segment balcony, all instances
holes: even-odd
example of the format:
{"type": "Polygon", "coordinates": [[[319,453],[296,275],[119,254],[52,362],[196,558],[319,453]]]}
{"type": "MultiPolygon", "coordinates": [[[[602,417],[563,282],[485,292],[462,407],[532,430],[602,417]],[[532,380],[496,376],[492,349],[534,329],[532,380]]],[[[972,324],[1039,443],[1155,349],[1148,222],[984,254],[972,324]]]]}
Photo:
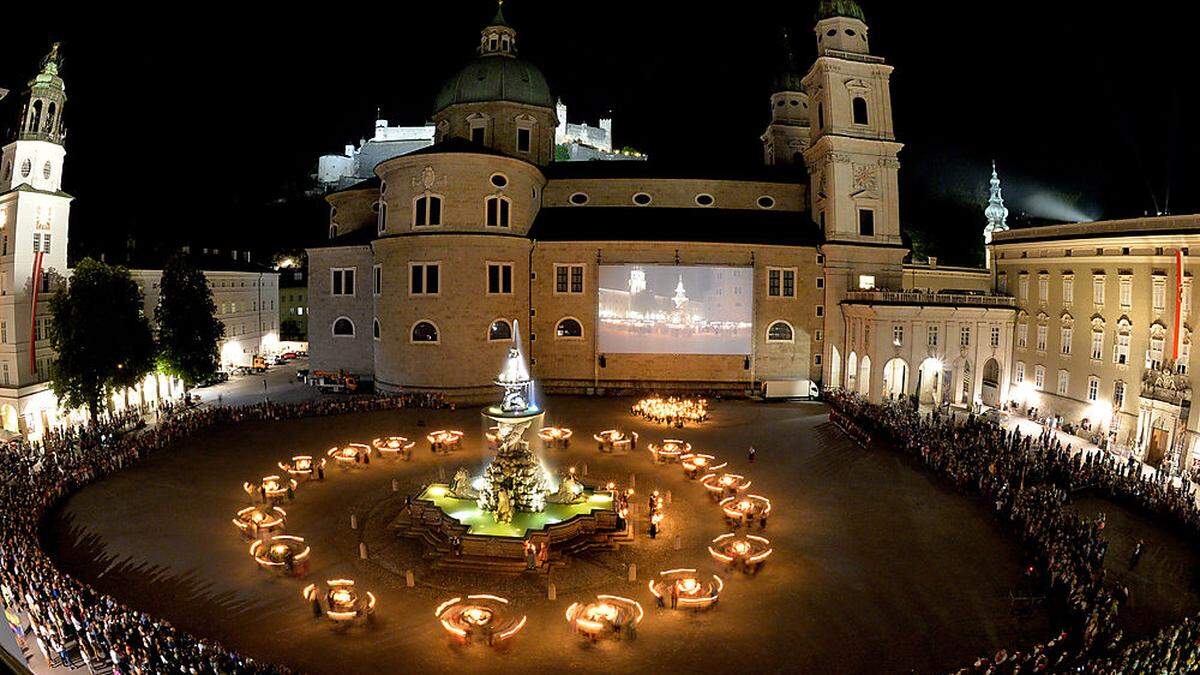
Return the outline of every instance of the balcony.
{"type": "Polygon", "coordinates": [[[908,305],[919,306],[959,306],[1015,309],[1017,305],[1015,297],[1004,295],[932,292],[912,290],[906,291],[898,291],[882,289],[858,290],[847,292],[844,302],[859,304],[908,305]]]}
{"type": "Polygon", "coordinates": [[[1181,390],[1147,384],[1142,384],[1140,397],[1161,402],[1176,406],[1180,406],[1184,400],[1190,399],[1190,390],[1181,390]]]}

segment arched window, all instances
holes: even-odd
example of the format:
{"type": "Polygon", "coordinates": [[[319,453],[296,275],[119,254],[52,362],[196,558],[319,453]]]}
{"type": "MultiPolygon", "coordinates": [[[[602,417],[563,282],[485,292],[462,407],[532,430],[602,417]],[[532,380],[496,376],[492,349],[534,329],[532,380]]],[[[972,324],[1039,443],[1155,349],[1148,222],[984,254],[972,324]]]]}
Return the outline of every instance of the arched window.
{"type": "Polygon", "coordinates": [[[560,320],[556,326],[556,337],[564,339],[581,339],[583,335],[582,327],[579,321],[573,318],[568,317],[560,320]]]}
{"type": "Polygon", "coordinates": [[[378,203],[378,231],[381,233],[386,230],[387,206],[386,201],[380,200],[378,203]]]}
{"type": "Polygon", "coordinates": [[[790,343],[794,341],[794,329],[788,322],[780,320],[772,323],[769,327],[767,333],[767,342],[785,342],[790,343]]]}
{"type": "Polygon", "coordinates": [[[335,224],[331,224],[329,231],[329,238],[332,239],[336,238],[338,234],[338,226],[335,224]]]}
{"type": "Polygon", "coordinates": [[[421,320],[414,324],[411,331],[411,341],[414,343],[439,343],[439,333],[436,325],[429,321],[425,320],[421,320]]]}
{"type": "Polygon", "coordinates": [[[491,323],[488,332],[488,341],[507,341],[512,339],[512,331],[511,326],[507,320],[503,319],[497,319],[491,323]]]}
{"type": "Polygon", "coordinates": [[[29,130],[34,133],[38,132],[40,128],[42,107],[42,100],[34,100],[32,114],[29,130]]]}
{"type": "Polygon", "coordinates": [[[854,98],[852,102],[853,120],[854,124],[861,125],[868,125],[869,123],[867,102],[865,98],[859,96],[854,98]]]}
{"type": "Polygon", "coordinates": [[[377,317],[373,321],[373,337],[376,341],[381,339],[381,326],[377,317]]]}
{"type": "Polygon", "coordinates": [[[510,225],[511,201],[509,198],[501,196],[492,196],[486,198],[486,225],[490,227],[499,227],[508,228],[510,225]]]}
{"type": "Polygon", "coordinates": [[[429,193],[425,193],[417,196],[414,200],[414,207],[413,222],[414,226],[434,226],[442,224],[442,197],[429,193]]]}
{"type": "Polygon", "coordinates": [[[355,327],[352,321],[346,317],[339,317],[334,322],[332,326],[332,333],[334,337],[354,337],[355,333],[355,327]]]}
{"type": "Polygon", "coordinates": [[[46,119],[45,129],[47,133],[54,133],[54,128],[56,112],[56,104],[52,101],[48,108],[46,119]]]}

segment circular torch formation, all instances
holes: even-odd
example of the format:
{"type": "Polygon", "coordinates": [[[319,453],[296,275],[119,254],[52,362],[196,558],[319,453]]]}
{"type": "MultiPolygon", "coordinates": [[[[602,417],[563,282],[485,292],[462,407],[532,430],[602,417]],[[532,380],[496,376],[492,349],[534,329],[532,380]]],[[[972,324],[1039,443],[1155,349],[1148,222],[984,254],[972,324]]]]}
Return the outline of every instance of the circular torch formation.
{"type": "Polygon", "coordinates": [[[294,491],[298,484],[294,479],[289,478],[285,479],[278,475],[270,475],[262,478],[257,485],[249,482],[243,483],[243,489],[247,494],[253,496],[256,492],[264,503],[276,501],[288,495],[289,491],[294,491]]]}
{"type": "Polygon", "coordinates": [[[276,535],[266,540],[255,540],[250,547],[249,552],[258,564],[265,569],[276,570],[283,570],[289,573],[302,574],[304,570],[304,566],[310,554],[310,549],[302,537],[291,535],[276,535]]]}
{"type": "Polygon", "coordinates": [[[336,446],[328,450],[326,454],[341,466],[350,466],[361,463],[370,453],[371,447],[365,444],[359,443],[349,443],[343,446],[336,446]]]}
{"type": "Polygon", "coordinates": [[[463,432],[459,430],[438,430],[427,434],[426,438],[430,444],[433,451],[448,451],[457,449],[460,445],[463,436],[463,432]]]}
{"type": "Polygon", "coordinates": [[[360,594],[353,580],[345,579],[326,580],[327,591],[323,594],[324,603],[323,609],[321,603],[322,597],[318,593],[316,584],[310,584],[302,590],[303,597],[313,604],[315,614],[323,611],[325,616],[336,623],[342,623],[369,617],[375,611],[377,600],[373,593],[369,592],[360,594]]]}
{"type": "Polygon", "coordinates": [[[736,474],[722,473],[721,474],[711,473],[701,477],[700,480],[705,489],[717,495],[732,495],[749,488],[752,482],[744,476],[736,474]]]}
{"type": "Polygon", "coordinates": [[[593,435],[598,444],[598,448],[602,451],[610,452],[614,450],[627,450],[636,442],[637,434],[626,435],[625,433],[615,429],[609,429],[593,435]]]}
{"type": "Polygon", "coordinates": [[[286,520],[286,514],[283,509],[275,506],[251,506],[239,510],[232,522],[243,534],[256,539],[260,536],[282,528],[286,520]]]}
{"type": "Polygon", "coordinates": [[[728,533],[712,539],[712,543],[708,548],[710,555],[716,560],[732,567],[739,567],[744,571],[750,573],[756,572],[773,551],[770,545],[770,541],[765,538],[753,535],[747,535],[740,537],[735,533],[728,533]]]}
{"type": "Polygon", "coordinates": [[[688,423],[701,423],[708,419],[707,399],[693,399],[673,397],[664,398],[658,397],[651,397],[640,400],[632,406],[631,412],[650,421],[666,424],[670,426],[681,427],[688,423]]]}
{"type": "Polygon", "coordinates": [[[453,598],[439,605],[435,612],[436,617],[447,632],[465,642],[471,642],[477,637],[484,637],[489,645],[496,645],[513,636],[525,626],[528,617],[513,612],[507,599],[495,595],[479,594],[453,598]]]}
{"type": "Polygon", "coordinates": [[[681,455],[680,462],[682,467],[686,475],[690,478],[695,479],[706,472],[719,470],[727,466],[726,462],[718,463],[715,457],[707,454],[693,453],[681,455]]]}
{"type": "Polygon", "coordinates": [[[665,605],[668,598],[671,608],[705,609],[717,603],[724,584],[722,579],[714,574],[711,581],[702,579],[698,574],[696,569],[683,568],[660,572],[659,577],[648,582],[649,591],[656,597],[661,607],[665,605]]]}
{"type": "Polygon", "coordinates": [[[727,518],[739,524],[746,524],[757,518],[761,520],[764,524],[771,511],[771,503],[767,498],[757,495],[742,495],[728,497],[722,500],[720,504],[727,518]]]}
{"type": "Polygon", "coordinates": [[[381,457],[387,457],[394,458],[399,457],[407,460],[411,459],[413,449],[416,443],[415,441],[409,441],[406,437],[392,436],[390,437],[377,438],[372,441],[372,445],[381,457]]]}
{"type": "Polygon", "coordinates": [[[323,469],[326,464],[326,460],[322,458],[318,460],[308,455],[298,455],[292,457],[290,463],[281,461],[277,464],[283,471],[294,477],[311,477],[316,476],[319,468],[323,469]]]}
{"type": "Polygon", "coordinates": [[[566,611],[566,621],[579,633],[592,640],[611,636],[619,639],[623,634],[629,634],[641,621],[644,616],[644,611],[640,604],[634,600],[612,595],[598,595],[595,602],[584,603],[578,602],[571,604],[566,611]]]}
{"type": "Polygon", "coordinates": [[[560,447],[565,448],[569,446],[570,440],[573,434],[572,430],[568,428],[555,426],[548,426],[540,429],[537,436],[545,443],[551,447],[560,447]]]}
{"type": "Polygon", "coordinates": [[[649,444],[648,449],[652,454],[656,462],[667,462],[678,461],[683,455],[691,453],[692,444],[676,439],[666,439],[660,444],[649,444]]]}

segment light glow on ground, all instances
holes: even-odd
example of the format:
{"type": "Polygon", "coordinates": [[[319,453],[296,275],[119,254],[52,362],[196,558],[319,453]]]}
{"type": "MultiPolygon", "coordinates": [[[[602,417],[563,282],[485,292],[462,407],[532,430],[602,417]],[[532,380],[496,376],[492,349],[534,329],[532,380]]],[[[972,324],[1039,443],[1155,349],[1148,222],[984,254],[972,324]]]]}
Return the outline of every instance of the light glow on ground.
{"type": "Polygon", "coordinates": [[[597,511],[611,509],[611,496],[606,493],[595,493],[586,487],[584,491],[588,498],[576,504],[547,503],[545,511],[540,513],[514,512],[512,523],[496,523],[491,512],[481,511],[474,500],[449,497],[447,484],[431,484],[417,498],[430,501],[452,518],[469,527],[468,534],[523,538],[530,531],[540,530],[548,525],[566,521],[578,515],[585,515],[597,511]]]}

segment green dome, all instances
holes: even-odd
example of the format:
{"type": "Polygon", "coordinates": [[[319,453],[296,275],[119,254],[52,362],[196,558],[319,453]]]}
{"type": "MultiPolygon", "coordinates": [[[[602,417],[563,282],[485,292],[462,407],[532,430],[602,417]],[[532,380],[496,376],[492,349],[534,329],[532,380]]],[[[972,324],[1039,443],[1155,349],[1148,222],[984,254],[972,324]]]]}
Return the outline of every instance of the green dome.
{"type": "Polygon", "coordinates": [[[524,60],[503,55],[485,55],[467,64],[458,73],[447,80],[437,96],[434,109],[434,114],[454,104],[498,101],[504,101],[554,109],[555,103],[545,77],[537,67],[524,60]]]}
{"type": "Polygon", "coordinates": [[[858,3],[854,0],[821,0],[818,6],[815,20],[819,21],[834,17],[843,17],[856,19],[865,23],[866,17],[858,3]]]}

